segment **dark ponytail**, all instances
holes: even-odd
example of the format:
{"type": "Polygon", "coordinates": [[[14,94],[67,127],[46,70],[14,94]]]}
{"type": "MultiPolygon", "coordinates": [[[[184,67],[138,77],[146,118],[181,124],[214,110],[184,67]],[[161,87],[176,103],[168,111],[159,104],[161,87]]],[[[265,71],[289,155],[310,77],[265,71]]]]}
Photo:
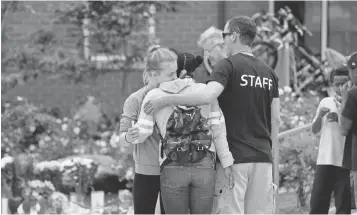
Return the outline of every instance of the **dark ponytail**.
{"type": "Polygon", "coordinates": [[[187,74],[185,75],[192,77],[195,70],[198,67],[202,64],[203,60],[204,59],[200,56],[195,56],[189,53],[184,53],[172,48],[169,49],[174,52],[178,56],[177,63],[178,68],[176,72],[179,78],[182,71],[182,70],[186,70],[187,72],[187,74]]]}
{"type": "Polygon", "coordinates": [[[202,56],[198,55],[195,57],[196,68],[200,66],[203,62],[203,60],[202,56]]]}

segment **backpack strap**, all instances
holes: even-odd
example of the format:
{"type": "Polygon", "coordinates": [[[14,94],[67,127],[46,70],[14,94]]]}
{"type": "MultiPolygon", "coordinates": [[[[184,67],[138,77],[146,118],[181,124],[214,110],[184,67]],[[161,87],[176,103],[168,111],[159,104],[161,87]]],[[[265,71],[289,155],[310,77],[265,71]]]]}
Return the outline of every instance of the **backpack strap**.
{"type": "Polygon", "coordinates": [[[160,173],[161,173],[164,167],[165,166],[169,164],[170,162],[171,164],[171,159],[170,161],[167,157],[163,162],[160,167],[160,173]]]}
{"type": "MultiPolygon", "coordinates": [[[[163,143],[164,139],[161,134],[161,133],[157,124],[155,123],[154,127],[157,131],[158,134],[160,138],[161,143],[163,143]]],[[[163,150],[161,146],[160,155],[162,159],[163,157],[163,150]]]]}
{"type": "MultiPolygon", "coordinates": [[[[169,164],[171,162],[167,157],[160,166],[160,173],[161,173],[165,165],[169,164]]],[[[164,140],[164,138],[162,136],[160,131],[157,125],[157,124],[154,125],[155,129],[157,129],[157,132],[160,138],[161,142],[162,144],[164,140]]],[[[161,158],[165,157],[164,156],[163,147],[161,147],[160,154],[161,158]]]]}

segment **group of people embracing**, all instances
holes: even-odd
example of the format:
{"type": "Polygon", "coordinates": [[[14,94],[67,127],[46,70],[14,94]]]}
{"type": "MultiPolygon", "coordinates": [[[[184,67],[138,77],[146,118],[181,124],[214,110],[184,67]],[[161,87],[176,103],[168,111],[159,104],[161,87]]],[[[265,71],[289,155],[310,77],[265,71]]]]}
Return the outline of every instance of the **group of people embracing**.
{"type": "Polygon", "coordinates": [[[278,79],[273,70],[253,55],[250,48],[256,35],[256,24],[249,16],[232,17],[226,24],[223,32],[216,33],[218,29],[214,30],[216,36],[209,38],[202,37],[200,43],[209,58],[207,59],[170,48],[155,46],[149,50],[145,60],[144,80],[145,86],[128,97],[124,104],[120,127],[120,144],[134,144],[135,175],[133,184],[134,210],[135,214],[154,214],[158,202],[162,214],[190,214],[232,213],[236,214],[255,213],[274,214],[274,196],[276,188],[273,183],[272,162],[272,142],[276,141],[279,125],[279,106],[278,79]],[[214,71],[207,71],[205,64],[210,64],[214,71]]]}

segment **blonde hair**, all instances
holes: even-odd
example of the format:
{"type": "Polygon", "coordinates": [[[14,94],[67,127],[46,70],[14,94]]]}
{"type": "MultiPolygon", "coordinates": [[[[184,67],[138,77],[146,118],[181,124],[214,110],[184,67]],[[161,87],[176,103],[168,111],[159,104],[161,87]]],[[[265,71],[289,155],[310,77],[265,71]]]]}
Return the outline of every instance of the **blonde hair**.
{"type": "Polygon", "coordinates": [[[145,68],[143,74],[143,80],[145,85],[147,85],[149,81],[149,72],[156,71],[160,72],[162,68],[161,64],[165,62],[170,62],[175,61],[176,63],[178,57],[174,52],[167,48],[163,48],[158,45],[156,45],[149,48],[148,53],[145,59],[145,68]]]}

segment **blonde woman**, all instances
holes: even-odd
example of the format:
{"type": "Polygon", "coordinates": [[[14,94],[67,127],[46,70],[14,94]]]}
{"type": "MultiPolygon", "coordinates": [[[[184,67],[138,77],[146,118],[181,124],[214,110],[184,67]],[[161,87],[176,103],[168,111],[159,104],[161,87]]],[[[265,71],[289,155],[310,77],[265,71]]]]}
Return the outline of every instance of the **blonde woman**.
{"type": "MultiPolygon", "coordinates": [[[[134,209],[134,214],[154,214],[156,203],[160,189],[160,169],[158,157],[159,157],[159,146],[160,138],[155,131],[151,136],[146,139],[144,144],[134,145],[134,150],[133,155],[135,163],[135,173],[133,187],[134,209]]],[[[157,87],[158,79],[154,79],[144,71],[143,79],[146,86],[131,94],[124,103],[122,117],[120,123],[120,132],[119,130],[120,137],[119,144],[132,144],[138,137],[138,130],[132,126],[132,122],[136,122],[139,115],[142,102],[146,94],[152,89],[157,87]]],[[[149,50],[149,54],[159,48],[158,46],[154,46],[149,50]]],[[[163,208],[161,208],[161,213],[163,213],[163,208]]]]}

